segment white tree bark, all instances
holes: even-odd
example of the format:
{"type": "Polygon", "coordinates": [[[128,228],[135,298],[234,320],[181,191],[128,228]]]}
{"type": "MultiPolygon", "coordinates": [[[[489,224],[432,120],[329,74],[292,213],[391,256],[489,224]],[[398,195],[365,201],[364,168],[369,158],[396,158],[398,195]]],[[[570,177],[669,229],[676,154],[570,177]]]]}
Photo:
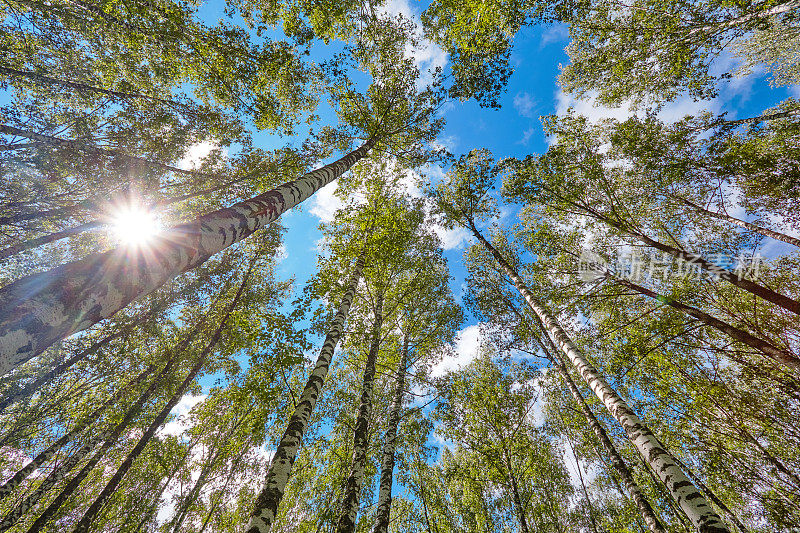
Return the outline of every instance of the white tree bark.
{"type": "Polygon", "coordinates": [[[517,272],[493,246],[471,225],[470,229],[476,237],[492,255],[504,272],[510,279],[533,312],[538,316],[554,343],[567,357],[587,384],[603,403],[614,418],[620,423],[629,439],[634,445],[640,454],[664,484],[670,495],[700,533],[729,533],[729,530],[710,505],[703,494],[691,482],[678,466],[670,454],[661,444],[649,428],[635,413],[577,348],[557,321],[542,304],[537,301],[517,272]]]}
{"type": "Polygon", "coordinates": [[[328,373],[335,349],[341,337],[345,322],[354,298],[365,260],[361,257],[357,262],[320,352],[314,368],[304,388],[299,401],[275,452],[265,479],[264,486],[257,498],[248,523],[245,529],[246,533],[268,533],[273,523],[304,434],[328,373]]]}
{"type": "Polygon", "coordinates": [[[360,403],[355,423],[351,469],[345,484],[341,508],[335,529],[336,533],[353,533],[355,529],[361,491],[363,482],[369,434],[369,424],[372,412],[372,405],[377,358],[381,340],[381,329],[383,321],[383,290],[379,289],[377,300],[374,322],[371,335],[372,339],[365,366],[363,376],[360,403]]]}
{"type": "Polygon", "coordinates": [[[403,342],[400,361],[398,367],[395,392],[390,412],[384,445],[381,465],[379,493],[376,515],[372,533],[387,533],[389,524],[392,501],[393,472],[395,464],[395,454],[397,443],[397,433],[402,409],[408,353],[408,338],[406,337],[403,342]]]}
{"type": "Polygon", "coordinates": [[[333,181],[369,152],[375,141],[371,138],[365,144],[336,161],[260,195],[202,216],[191,222],[174,227],[145,248],[122,247],[60,266],[49,271],[24,277],[0,289],[0,376],[8,373],[55,342],[113,315],[136,299],[148,294],[183,272],[195,268],[217,253],[277,219],[283,212],[296,206],[322,187],[333,181]]]}

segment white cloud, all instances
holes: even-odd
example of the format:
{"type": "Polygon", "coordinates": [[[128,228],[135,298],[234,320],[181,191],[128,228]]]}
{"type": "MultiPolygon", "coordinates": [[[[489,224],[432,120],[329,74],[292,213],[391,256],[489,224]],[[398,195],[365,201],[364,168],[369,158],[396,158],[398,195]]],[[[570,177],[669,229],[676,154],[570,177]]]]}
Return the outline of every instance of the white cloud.
{"type": "Polygon", "coordinates": [[[180,436],[190,427],[188,423],[187,416],[196,405],[204,401],[208,396],[204,394],[197,395],[187,394],[181,398],[176,406],[172,410],[170,414],[176,416],[173,420],[165,425],[158,433],[159,436],[167,436],[169,435],[180,436]]]}
{"type": "Polygon", "coordinates": [[[532,96],[527,92],[516,93],[513,99],[513,106],[522,117],[534,118],[533,110],[536,105],[536,102],[532,96]]]}
{"type": "Polygon", "coordinates": [[[440,166],[431,164],[427,164],[422,167],[422,173],[426,176],[427,180],[431,185],[435,185],[439,183],[444,180],[446,175],[444,169],[440,166]]]}
{"type": "Polygon", "coordinates": [[[569,25],[567,24],[560,23],[549,26],[542,34],[540,44],[540,48],[543,48],[548,45],[554,43],[560,43],[569,39],[569,25]]]}
{"type": "MultiPolygon", "coordinates": [[[[192,144],[184,154],[183,158],[179,161],[177,166],[182,169],[191,170],[199,167],[202,160],[210,154],[215,149],[219,148],[218,144],[208,141],[201,141],[203,142],[192,144]]],[[[223,156],[227,156],[227,149],[223,148],[222,150],[223,156]]]]}
{"type": "Polygon", "coordinates": [[[323,223],[328,223],[333,220],[335,212],[343,206],[342,200],[334,194],[338,186],[336,182],[332,182],[316,192],[312,198],[310,213],[319,218],[323,223]]]}
{"type": "Polygon", "coordinates": [[[286,246],[284,242],[281,242],[276,252],[276,260],[277,262],[281,262],[287,259],[288,257],[288,251],[286,246]]]}
{"type": "Polygon", "coordinates": [[[530,127],[532,128],[529,128],[523,132],[523,137],[516,143],[521,144],[527,146],[531,138],[535,132],[534,128],[530,127]]]}
{"type": "Polygon", "coordinates": [[[565,115],[570,108],[574,109],[577,114],[588,117],[590,122],[596,123],[604,119],[609,119],[625,120],[633,115],[629,105],[625,104],[616,108],[607,107],[596,102],[597,97],[596,93],[590,93],[586,99],[578,99],[560,89],[556,95],[556,113],[559,115],[565,115]]]}
{"type": "Polygon", "coordinates": [[[435,149],[445,149],[451,152],[454,152],[458,144],[458,138],[453,135],[446,135],[438,138],[431,142],[431,146],[435,149]]]}
{"type": "Polygon", "coordinates": [[[578,462],[567,439],[561,438],[564,451],[563,456],[563,460],[569,475],[571,485],[577,490],[581,491],[581,474],[582,476],[584,485],[588,488],[591,483],[596,479],[599,473],[599,466],[596,464],[588,464],[584,461],[580,461],[580,474],[578,468],[578,462]]]}
{"type": "Polygon", "coordinates": [[[420,175],[412,171],[410,171],[405,173],[399,182],[400,186],[404,189],[407,194],[413,198],[425,198],[422,189],[418,186],[421,178],[420,175]]]}
{"type": "MultiPolygon", "coordinates": [[[[405,51],[407,57],[413,58],[417,66],[423,74],[420,81],[423,86],[432,81],[430,75],[424,74],[429,70],[433,70],[437,68],[443,68],[447,65],[448,58],[447,54],[440,46],[426,38],[422,37],[420,33],[418,36],[419,46],[415,47],[408,45],[405,51]]],[[[421,28],[422,24],[418,13],[416,9],[412,8],[408,0],[389,0],[380,9],[384,12],[394,16],[401,15],[408,20],[413,21],[417,28],[421,28]]]]}
{"type": "Polygon", "coordinates": [[[481,339],[480,324],[470,325],[460,331],[454,346],[454,355],[451,357],[446,357],[432,368],[430,376],[439,377],[450,371],[454,371],[467,365],[477,358],[481,339]]]}
{"type": "MultiPolygon", "coordinates": [[[[744,74],[736,75],[731,79],[720,81],[717,86],[719,96],[712,100],[697,100],[684,94],[673,101],[666,103],[658,113],[658,118],[668,124],[675,123],[688,115],[697,116],[705,112],[717,114],[728,111],[728,118],[737,118],[737,104],[749,99],[755,82],[764,78],[765,72],[763,68],[744,74]]],[[[579,99],[560,90],[556,94],[557,115],[564,115],[570,107],[577,113],[588,117],[590,121],[595,123],[607,118],[623,121],[634,116],[635,112],[627,102],[615,108],[596,104],[597,92],[588,93],[587,98],[579,99]]],[[[724,73],[736,73],[741,64],[741,60],[727,52],[720,55],[711,65],[710,72],[714,75],[720,75],[724,73]]],[[[800,85],[789,89],[800,98],[800,85]]]]}
{"type": "Polygon", "coordinates": [[[438,430],[438,425],[434,431],[430,440],[435,445],[441,448],[446,448],[452,451],[455,451],[457,446],[454,442],[446,439],[442,436],[438,430]]]}
{"type": "Polygon", "coordinates": [[[676,100],[668,104],[658,113],[658,117],[666,123],[671,124],[686,117],[687,115],[698,116],[704,112],[709,111],[715,113],[720,112],[720,105],[718,100],[712,101],[705,100],[697,101],[691,98],[687,97],[676,100]]]}
{"type": "Polygon", "coordinates": [[[440,240],[444,250],[449,250],[459,248],[468,243],[472,237],[471,232],[461,227],[457,227],[453,229],[449,229],[439,225],[434,225],[432,229],[436,233],[440,240]]]}

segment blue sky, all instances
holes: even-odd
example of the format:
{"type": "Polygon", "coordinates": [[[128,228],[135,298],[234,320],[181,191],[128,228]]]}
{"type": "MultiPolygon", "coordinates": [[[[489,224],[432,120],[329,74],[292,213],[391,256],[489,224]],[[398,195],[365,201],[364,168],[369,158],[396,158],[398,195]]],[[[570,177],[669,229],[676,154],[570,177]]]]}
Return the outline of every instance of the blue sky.
{"type": "MultiPolygon", "coordinates": [[[[631,114],[626,107],[611,109],[595,106],[591,98],[579,100],[562,92],[557,82],[560,65],[570,61],[564,50],[569,38],[565,24],[525,28],[517,35],[511,59],[514,72],[501,99],[502,109],[485,109],[472,102],[451,102],[443,109],[447,123],[437,140],[457,156],[475,148],[489,148],[496,157],[520,157],[545,151],[548,146],[539,117],[555,113],[565,113],[570,106],[593,121],[608,117],[623,119],[631,114]]],[[[335,184],[331,184],[303,204],[280,218],[287,230],[284,236],[285,250],[277,272],[282,279],[296,278],[295,290],[299,291],[316,270],[320,222],[330,221],[341,202],[334,194],[335,184]]],[[[758,114],[789,96],[800,97],[800,87],[771,89],[764,72],[755,72],[743,78],[734,79],[720,86],[720,96],[713,101],[696,102],[688,98],[680,98],[663,109],[660,117],[666,121],[677,121],[687,114],[696,114],[703,111],[728,112],[728,118],[739,118],[758,114]]],[[[453,281],[450,287],[460,302],[465,286],[466,271],[461,256],[471,240],[465,230],[440,232],[453,281]]],[[[462,366],[476,356],[480,337],[478,320],[467,313],[467,320],[455,345],[455,357],[440,364],[439,373],[462,366]]],[[[448,58],[442,50],[430,43],[427,47],[412,52],[420,68],[448,67],[448,58]]],[[[290,144],[297,146],[305,139],[305,131],[290,139],[254,131],[254,145],[267,149],[290,144]]],[[[407,0],[390,0],[384,8],[394,14],[400,13],[418,22],[422,6],[407,0]]],[[[207,22],[214,23],[222,15],[223,3],[216,0],[199,13],[207,22]]],[[[342,48],[335,43],[327,46],[320,44],[313,49],[311,59],[321,62],[342,48]]],[[[325,102],[321,102],[319,125],[336,125],[336,117],[325,102]]],[[[735,70],[735,60],[727,56],[718,59],[714,67],[720,72],[735,70]]],[[[439,179],[446,170],[438,166],[420,170],[424,178],[439,179]]],[[[517,207],[509,206],[504,211],[503,226],[510,226],[515,222],[517,207]]],[[[785,246],[769,242],[762,252],[766,257],[781,252],[785,246]]],[[[733,206],[732,214],[745,216],[733,206]]],[[[315,358],[316,348],[307,355],[315,358]]],[[[196,155],[201,155],[204,149],[198,148],[196,155]]],[[[207,377],[202,384],[211,384],[207,377]]]]}
{"type": "MultiPolygon", "coordinates": [[[[514,72],[501,99],[502,109],[483,109],[473,101],[448,103],[443,112],[447,122],[437,141],[458,156],[474,148],[489,148],[496,157],[520,157],[545,151],[548,145],[539,117],[555,113],[564,113],[570,107],[594,120],[607,117],[623,119],[631,114],[626,107],[615,109],[595,106],[591,98],[579,100],[560,91],[557,81],[560,65],[568,63],[569,59],[564,49],[569,40],[566,24],[524,28],[515,39],[511,60],[514,72]]],[[[279,275],[284,278],[295,276],[297,291],[315,271],[320,233],[318,224],[329,220],[341,203],[334,194],[335,184],[331,184],[280,220],[287,228],[285,235],[285,254],[279,266],[279,275]]],[[[686,115],[708,110],[716,112],[728,111],[728,119],[755,115],[791,95],[800,96],[799,87],[772,89],[763,73],[756,72],[743,78],[735,79],[720,86],[720,96],[712,101],[696,102],[688,98],[680,98],[663,109],[660,116],[667,121],[675,121],[686,115]]],[[[466,274],[461,255],[470,242],[465,230],[440,233],[453,279],[452,291],[460,302],[466,274]]],[[[433,43],[411,52],[421,70],[440,66],[448,69],[448,56],[433,43]]],[[[469,314],[463,336],[457,347],[461,363],[473,358],[477,347],[477,320],[469,314]]],[[[415,3],[408,0],[389,0],[383,8],[393,14],[401,14],[419,23],[419,14],[427,3],[415,3]]],[[[261,132],[254,132],[254,145],[267,149],[290,143],[298,146],[304,139],[306,131],[290,139],[261,132]]],[[[202,8],[200,15],[211,24],[223,15],[223,2],[215,1],[202,8]]],[[[318,44],[312,51],[312,60],[322,61],[341,48],[335,43],[331,45],[318,44]]],[[[337,123],[335,116],[324,100],[319,107],[320,125],[337,123]]],[[[735,60],[727,56],[718,59],[714,68],[720,72],[734,70],[735,60]]],[[[446,169],[431,167],[419,171],[424,177],[439,178],[446,169]]],[[[515,223],[516,207],[509,206],[505,210],[504,226],[515,223]]],[[[780,245],[774,250],[766,250],[765,256],[779,251],[780,245]]],[[[453,368],[456,362],[445,366],[453,368]]]]}
{"type": "MultiPolygon", "coordinates": [[[[566,32],[560,27],[524,31],[517,39],[521,53],[515,52],[511,59],[516,68],[503,99],[503,106],[501,110],[484,109],[472,101],[464,102],[453,101],[446,105],[444,113],[448,122],[437,140],[455,154],[461,154],[478,147],[487,147],[498,157],[522,157],[532,152],[543,152],[547,146],[538,116],[555,112],[557,105],[557,90],[556,79],[558,64],[568,60],[564,50],[566,32]],[[535,50],[536,61],[526,60],[527,50],[535,50]]],[[[333,184],[320,191],[300,208],[283,216],[281,220],[286,227],[285,242],[286,257],[280,262],[279,273],[283,276],[296,276],[298,289],[316,270],[317,241],[322,237],[318,227],[321,222],[330,220],[341,201],[332,193],[337,187],[333,184]]],[[[453,276],[452,289],[459,301],[466,274],[462,260],[462,254],[469,241],[465,230],[441,232],[449,267],[453,276]]],[[[418,52],[419,67],[448,66],[445,53],[432,47],[418,52]]],[[[388,9],[418,17],[419,9],[402,1],[389,3],[388,9]]],[[[469,331],[459,347],[471,352],[476,339],[475,331],[469,331]]],[[[434,179],[441,176],[445,169],[433,167],[419,171],[423,176],[427,175],[434,179]]],[[[476,324],[476,320],[470,316],[465,327],[476,324]]]]}
{"type": "MultiPolygon", "coordinates": [[[[525,28],[517,35],[511,59],[514,72],[501,99],[502,108],[498,110],[481,108],[473,102],[450,102],[444,112],[447,123],[438,140],[457,156],[475,148],[489,148],[497,158],[518,157],[544,152],[548,146],[540,120],[541,116],[565,112],[570,107],[596,121],[606,117],[623,119],[631,114],[627,108],[611,109],[595,106],[591,98],[579,100],[560,91],[557,81],[560,65],[570,62],[564,50],[568,42],[568,33],[565,25],[525,28]]],[[[285,250],[277,272],[284,279],[294,276],[298,292],[315,271],[320,233],[319,224],[330,220],[342,202],[333,194],[336,184],[330,184],[301,206],[283,216],[281,221],[287,228],[284,238],[285,250]]],[[[720,96],[713,101],[696,102],[684,97],[666,106],[661,113],[661,119],[674,122],[687,114],[696,114],[703,111],[728,112],[728,118],[739,118],[758,114],[789,96],[800,97],[800,87],[772,89],[763,73],[757,72],[742,78],[733,80],[720,87],[720,96]]],[[[466,273],[461,256],[470,242],[466,231],[441,232],[453,282],[452,289],[458,302],[463,294],[466,273]]],[[[439,373],[466,363],[476,356],[480,337],[478,319],[467,314],[468,318],[455,345],[455,358],[440,365],[439,373]]],[[[442,50],[432,45],[413,52],[421,70],[438,66],[447,68],[448,59],[442,50]]],[[[291,143],[298,145],[304,140],[304,134],[288,139],[256,131],[254,138],[255,145],[268,149],[291,143]]],[[[422,7],[407,0],[391,0],[386,5],[386,10],[418,21],[422,7]]],[[[222,14],[222,2],[215,1],[200,13],[207,20],[214,23],[222,14]]],[[[340,48],[335,44],[331,46],[317,45],[311,58],[320,62],[340,48]]],[[[320,107],[321,124],[336,124],[336,118],[324,101],[320,107]]],[[[733,70],[735,63],[731,57],[721,57],[714,67],[721,72],[733,70]]],[[[574,460],[565,450],[565,462],[577,487],[578,478],[574,460]]],[[[515,223],[517,208],[509,206],[501,223],[508,226],[515,223]]],[[[176,411],[177,415],[186,412],[202,397],[188,397],[176,411]]],[[[446,169],[431,167],[419,172],[432,179],[440,178],[446,169]]],[[[584,470],[583,475],[590,481],[595,472],[584,470]]],[[[765,250],[765,255],[780,251],[780,245],[773,250],[765,250]]],[[[175,422],[171,431],[180,431],[180,424],[175,422]]],[[[542,417],[540,404],[535,419],[542,417]]],[[[445,444],[434,436],[434,443],[445,444]]],[[[731,212],[743,216],[735,208],[731,212]]],[[[317,355],[315,349],[308,356],[317,355]]]]}

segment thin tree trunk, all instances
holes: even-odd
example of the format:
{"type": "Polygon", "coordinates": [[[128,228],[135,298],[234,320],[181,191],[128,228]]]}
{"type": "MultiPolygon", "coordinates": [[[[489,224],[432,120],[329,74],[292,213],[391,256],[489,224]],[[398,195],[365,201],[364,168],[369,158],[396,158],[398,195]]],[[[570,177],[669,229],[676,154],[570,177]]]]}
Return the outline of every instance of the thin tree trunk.
{"type": "MultiPolygon", "coordinates": [[[[684,198],[678,198],[683,202],[698,211],[714,218],[727,221],[731,223],[747,229],[752,232],[800,247],[800,239],[772,230],[754,224],[734,217],[724,213],[720,213],[706,209],[684,198]]],[[[796,110],[795,113],[800,113],[800,110],[796,110]]]]}
{"type": "Polygon", "coordinates": [[[108,335],[54,367],[17,392],[6,395],[0,401],[0,411],[2,411],[11,404],[15,402],[19,402],[28,398],[34,394],[41,386],[57,377],[67,370],[76,363],[95,353],[112,341],[123,335],[124,331],[119,331],[108,335]]]}
{"type": "Polygon", "coordinates": [[[47,272],[24,277],[0,289],[0,375],[5,375],[55,342],[111,316],[134,300],[151,292],[183,272],[197,267],[214,254],[243,239],[311,196],[315,191],[333,181],[369,152],[376,140],[371,137],[364,145],[336,161],[258,196],[200,217],[191,222],[174,227],[146,248],[123,247],[60,266],[47,272]]]}
{"type": "Polygon", "coordinates": [[[191,490],[182,503],[170,525],[173,533],[179,533],[191,506],[196,500],[200,490],[206,484],[206,478],[214,466],[217,458],[220,452],[218,450],[214,455],[213,460],[209,460],[205,462],[198,477],[191,490]]]}
{"type": "Polygon", "coordinates": [[[53,469],[47,477],[31,494],[27,496],[10,511],[6,515],[0,523],[0,532],[5,531],[12,527],[24,516],[32,509],[36,506],[41,499],[53,486],[65,478],[74,467],[87,456],[98,443],[110,437],[111,431],[105,431],[96,436],[92,437],[74,453],[63,462],[53,469]]]}
{"type": "Polygon", "coordinates": [[[230,316],[238,302],[246,286],[255,262],[251,262],[235,295],[225,312],[219,324],[189,373],[166,404],[147,428],[134,447],[79,521],[73,529],[73,533],[86,533],[105,503],[117,489],[118,485],[154,435],[183,396],[185,392],[195,379],[206,363],[209,355],[220,339],[230,316]]]}
{"type": "Polygon", "coordinates": [[[393,471],[395,464],[395,454],[397,442],[398,425],[400,420],[405,389],[405,377],[407,369],[408,351],[408,337],[404,336],[400,362],[399,361],[394,398],[390,411],[384,445],[381,465],[379,493],[375,522],[371,533],[387,533],[389,524],[392,499],[393,471]]]}
{"type": "Polygon", "coordinates": [[[571,433],[561,413],[559,415],[565,431],[570,450],[575,461],[576,468],[579,478],[579,480],[583,494],[589,508],[589,516],[593,531],[599,533],[597,523],[595,517],[595,511],[587,490],[578,456],[573,445],[571,433]]]}
{"type": "Polygon", "coordinates": [[[746,124],[757,124],[757,123],[800,115],[800,109],[792,109],[790,110],[764,114],[757,116],[733,120],[723,120],[715,121],[711,126],[736,126],[746,124]]]}
{"type": "Polygon", "coordinates": [[[134,419],[142,410],[145,403],[151,398],[163,381],[171,375],[176,363],[177,356],[173,354],[163,369],[148,387],[127,410],[122,419],[110,433],[101,447],[92,457],[76,476],[71,479],[46,509],[29,528],[27,533],[36,533],[43,530],[44,526],[55,517],[60,508],[101,460],[109,449],[115,445],[121,435],[134,419]]]}
{"type": "Polygon", "coordinates": [[[692,29],[689,35],[699,32],[710,31],[713,33],[718,33],[751,21],[761,19],[765,19],[790,12],[797,8],[800,4],[797,0],[789,0],[764,10],[752,12],[727,21],[707,25],[692,29]]]}
{"type": "Polygon", "coordinates": [[[350,473],[345,483],[342,505],[335,530],[336,533],[351,533],[355,532],[356,518],[358,513],[360,495],[363,481],[368,441],[368,430],[371,416],[376,363],[381,341],[381,329],[383,321],[383,288],[378,293],[373,327],[371,345],[368,353],[363,375],[362,388],[359,408],[355,424],[353,443],[353,453],[350,473]]]}
{"type": "Polygon", "coordinates": [[[163,482],[159,482],[157,492],[151,503],[150,508],[138,522],[137,526],[131,531],[138,532],[143,531],[144,525],[157,515],[161,498],[168,487],[180,469],[186,466],[188,458],[192,450],[198,441],[190,442],[180,461],[169,470],[164,472],[169,474],[163,482]]]}
{"type": "Polygon", "coordinates": [[[364,264],[363,256],[357,260],[336,314],[330,326],[314,368],[307,382],[274,455],[265,479],[264,486],[256,499],[249,521],[245,529],[246,533],[268,533],[274,520],[307,426],[324,384],[335,349],[341,337],[345,322],[354,298],[364,264]]]}
{"type": "Polygon", "coordinates": [[[70,228],[64,230],[51,233],[10,246],[0,250],[0,261],[27,250],[35,248],[89,231],[102,227],[103,223],[99,221],[93,221],[70,228]]]}
{"type": "Polygon", "coordinates": [[[796,314],[800,314],[800,302],[786,296],[726,269],[708,262],[700,255],[684,251],[656,240],[650,237],[587,206],[573,203],[578,208],[584,211],[591,216],[637,239],[648,246],[669,254],[676,258],[698,266],[704,270],[735,286],[796,314]]]}
{"type": "Polygon", "coordinates": [[[699,255],[683,251],[655,240],[641,233],[624,229],[647,245],[669,254],[676,258],[696,264],[706,271],[710,272],[729,283],[796,314],[800,314],[800,302],[772,290],[768,288],[720,267],[710,263],[699,255]]]}
{"type": "Polygon", "coordinates": [[[529,533],[529,530],[523,504],[516,477],[514,474],[508,452],[505,448],[505,443],[504,446],[504,451],[506,466],[508,471],[508,475],[511,485],[515,509],[520,528],[520,533],[529,533]]]}
{"type": "Polygon", "coordinates": [[[25,138],[45,144],[108,157],[116,157],[135,162],[153,168],[161,170],[194,177],[200,176],[217,179],[222,177],[218,175],[184,169],[142,157],[132,155],[116,150],[106,149],[90,145],[80,141],[61,138],[25,130],[4,124],[0,124],[0,134],[11,135],[25,138]]]}
{"type": "Polygon", "coordinates": [[[28,79],[40,85],[54,85],[76,90],[80,92],[87,92],[101,94],[123,100],[131,100],[136,99],[147,100],[164,104],[173,107],[186,107],[178,102],[140,94],[117,91],[102,88],[83,83],[53,78],[40,73],[29,71],[23,71],[3,66],[0,66],[0,74],[5,74],[9,76],[28,79]]]}
{"type": "Polygon", "coordinates": [[[779,472],[783,474],[792,481],[796,488],[800,488],[800,478],[795,472],[791,470],[777,457],[767,450],[755,436],[742,425],[734,428],[746,439],[750,441],[762,454],[769,464],[779,472]]]}
{"type": "Polygon", "coordinates": [[[505,273],[510,279],[533,312],[539,317],[549,334],[579,372],[584,380],[620,424],[641,455],[652,467],[666,487],[671,497],[686,513],[700,533],[729,533],[728,529],[718,516],[702,494],[689,480],[676,464],[669,453],[656,438],[648,426],[644,424],[627,404],[580,352],[566,334],[554,317],[536,300],[519,275],[494,246],[490,244],[470,221],[470,228],[475,236],[491,254],[505,273]]]}
{"type": "Polygon", "coordinates": [[[634,478],[631,472],[601,423],[596,417],[569,373],[555,346],[537,318],[537,322],[542,330],[542,336],[549,346],[542,345],[545,354],[558,370],[567,385],[574,400],[578,404],[586,419],[589,426],[595,434],[609,458],[614,469],[620,477],[643,519],[652,533],[666,533],[666,530],[634,478]]]}
{"type": "MultiPolygon", "coordinates": [[[[41,452],[0,487],[0,501],[12,493],[29,475],[52,458],[58,451],[71,442],[90,425],[95,422],[106,409],[120,398],[126,391],[136,387],[153,371],[153,366],[151,365],[125,386],[121,388],[93,411],[82,418],[64,435],[55,441],[51,445],[41,452]]],[[[10,512],[3,520],[3,524],[8,520],[9,516],[15,513],[16,509],[10,512]]],[[[0,532],[4,529],[0,523],[0,532]]]]}
{"type": "Polygon", "coordinates": [[[234,473],[242,460],[249,450],[249,446],[245,445],[232,463],[231,465],[230,474],[226,477],[222,487],[209,498],[209,509],[197,533],[203,533],[207,527],[212,517],[214,512],[231,481],[234,480],[234,473]]]}
{"type": "Polygon", "coordinates": [[[667,305],[699,321],[724,333],[734,340],[740,342],[760,351],[772,359],[796,371],[800,371],[800,360],[789,351],[781,349],[766,341],[754,336],[743,330],[730,325],[694,307],[679,302],[659,294],[642,286],[633,283],[627,280],[607,275],[607,278],[619,284],[667,305]]]}

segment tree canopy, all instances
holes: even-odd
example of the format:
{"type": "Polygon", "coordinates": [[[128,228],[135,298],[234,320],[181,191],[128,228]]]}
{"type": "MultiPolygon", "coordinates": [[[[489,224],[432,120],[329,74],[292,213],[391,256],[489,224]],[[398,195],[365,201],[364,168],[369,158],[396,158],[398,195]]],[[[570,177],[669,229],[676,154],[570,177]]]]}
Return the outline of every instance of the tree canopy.
{"type": "Polygon", "coordinates": [[[624,532],[767,533],[800,530],[800,3],[796,0],[578,0],[360,1],[4,0],[0,13],[0,531],[445,533],[624,532]]]}

